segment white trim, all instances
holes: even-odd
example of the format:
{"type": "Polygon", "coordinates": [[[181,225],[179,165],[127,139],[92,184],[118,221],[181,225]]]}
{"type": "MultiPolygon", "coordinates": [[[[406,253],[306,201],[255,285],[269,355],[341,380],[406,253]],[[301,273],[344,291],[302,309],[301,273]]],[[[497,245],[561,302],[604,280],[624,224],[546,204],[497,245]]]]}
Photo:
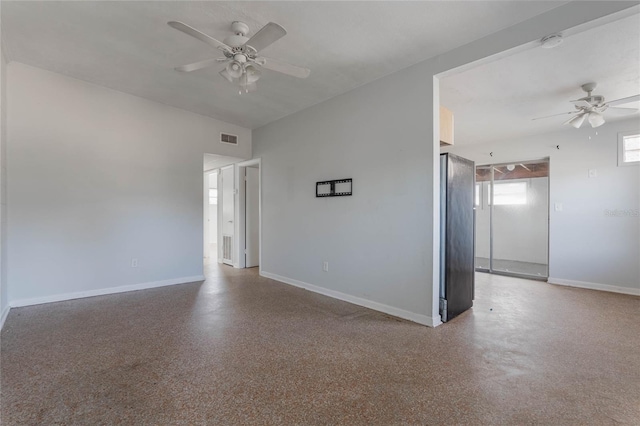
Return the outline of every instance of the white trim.
{"type": "Polygon", "coordinates": [[[125,292],[142,290],[173,285],[197,282],[206,280],[202,274],[197,276],[193,276],[150,282],[136,284],[116,287],[76,292],[53,295],[36,298],[15,300],[10,302],[10,307],[20,307],[70,300],[74,299],[98,296],[125,292]]]}
{"type": "Polygon", "coordinates": [[[640,288],[635,288],[615,286],[606,284],[586,282],[580,281],[571,280],[549,277],[547,281],[548,283],[558,285],[587,289],[632,295],[640,296],[640,288]]]}
{"type": "Polygon", "coordinates": [[[636,161],[624,162],[624,138],[630,136],[634,136],[640,134],[640,131],[636,130],[634,131],[624,131],[618,133],[618,146],[617,150],[618,156],[618,160],[617,165],[622,167],[631,166],[636,166],[640,165],[640,161],[636,161]]]}
{"type": "Polygon", "coordinates": [[[298,287],[313,292],[374,310],[385,313],[423,325],[431,327],[435,327],[442,324],[439,314],[432,317],[411,312],[387,305],[328,289],[310,284],[300,281],[264,271],[260,271],[260,275],[280,282],[298,287]]]}
{"type": "Polygon", "coordinates": [[[238,174],[243,184],[238,187],[239,198],[237,219],[239,226],[240,232],[237,239],[238,243],[237,245],[238,249],[237,251],[239,258],[238,266],[234,267],[245,268],[246,266],[244,253],[246,249],[245,221],[246,219],[246,198],[244,183],[245,176],[244,169],[251,166],[258,166],[258,199],[259,242],[258,240],[259,251],[258,268],[260,273],[262,266],[262,224],[262,171],[261,158],[254,158],[254,159],[243,161],[235,164],[238,166],[238,174]]]}
{"type": "Polygon", "coordinates": [[[431,244],[431,287],[429,290],[431,302],[430,310],[433,318],[437,318],[436,327],[441,321],[440,309],[441,285],[441,244],[442,240],[441,231],[441,221],[440,212],[441,206],[440,191],[441,187],[440,166],[440,92],[439,78],[433,75],[432,80],[433,93],[432,106],[432,117],[433,121],[432,144],[431,148],[432,154],[432,214],[431,225],[433,234],[431,244]]]}
{"type": "Polygon", "coordinates": [[[235,164],[233,164],[220,168],[218,187],[219,194],[223,195],[218,197],[219,215],[218,242],[218,248],[219,257],[222,261],[218,263],[226,264],[238,268],[237,264],[235,250],[237,243],[236,241],[238,233],[237,208],[238,199],[237,190],[237,183],[238,179],[237,172],[237,168],[235,164]],[[227,263],[221,254],[223,249],[224,223],[224,172],[229,169],[232,170],[233,181],[232,186],[234,195],[233,196],[233,219],[234,221],[232,241],[232,248],[231,259],[225,259],[229,261],[229,263],[227,263]]]}
{"type": "Polygon", "coordinates": [[[0,330],[2,329],[6,320],[10,310],[10,306],[6,306],[4,310],[2,312],[0,316],[0,330]]]}

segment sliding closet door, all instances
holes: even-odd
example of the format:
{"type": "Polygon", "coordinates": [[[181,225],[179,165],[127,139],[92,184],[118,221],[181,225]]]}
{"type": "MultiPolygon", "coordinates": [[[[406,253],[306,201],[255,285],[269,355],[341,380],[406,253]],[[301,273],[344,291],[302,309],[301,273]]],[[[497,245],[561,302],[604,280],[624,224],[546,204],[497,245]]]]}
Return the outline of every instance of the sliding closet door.
{"type": "Polygon", "coordinates": [[[549,176],[548,160],[539,160],[527,162],[496,165],[492,166],[493,183],[487,186],[487,200],[491,213],[492,249],[491,270],[498,272],[547,278],[548,274],[549,176]]]}
{"type": "Polygon", "coordinates": [[[490,271],[490,266],[491,248],[490,244],[491,224],[490,208],[487,199],[488,189],[491,183],[491,166],[477,166],[476,171],[475,200],[475,218],[476,222],[475,226],[476,230],[475,241],[475,266],[477,270],[484,271],[490,271]]]}

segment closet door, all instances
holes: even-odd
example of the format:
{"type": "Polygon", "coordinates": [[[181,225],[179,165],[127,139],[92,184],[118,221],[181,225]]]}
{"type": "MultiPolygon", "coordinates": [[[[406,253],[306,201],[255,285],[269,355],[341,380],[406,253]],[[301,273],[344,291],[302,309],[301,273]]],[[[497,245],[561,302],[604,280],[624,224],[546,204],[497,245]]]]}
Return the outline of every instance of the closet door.
{"type": "Polygon", "coordinates": [[[489,188],[491,184],[491,166],[478,166],[476,169],[476,180],[474,198],[474,203],[476,223],[475,250],[475,268],[480,271],[490,271],[491,246],[490,242],[491,236],[491,217],[490,204],[488,200],[489,188]]]}
{"type": "Polygon", "coordinates": [[[519,163],[493,165],[493,185],[490,186],[492,219],[493,258],[491,264],[492,270],[496,272],[544,278],[548,276],[548,257],[549,193],[548,160],[539,160],[519,163]]]}

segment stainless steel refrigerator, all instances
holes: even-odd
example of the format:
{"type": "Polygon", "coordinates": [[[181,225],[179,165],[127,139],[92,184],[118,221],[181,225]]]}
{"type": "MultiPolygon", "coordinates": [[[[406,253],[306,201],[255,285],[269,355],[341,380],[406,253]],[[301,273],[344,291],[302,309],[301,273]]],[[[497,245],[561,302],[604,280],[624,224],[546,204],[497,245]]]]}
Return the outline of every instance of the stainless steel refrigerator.
{"type": "Polygon", "coordinates": [[[473,161],[448,153],[440,155],[440,254],[440,313],[443,323],[450,320],[473,306],[474,292],[474,252],[475,248],[474,239],[475,224],[474,215],[475,177],[475,165],[473,161]]]}

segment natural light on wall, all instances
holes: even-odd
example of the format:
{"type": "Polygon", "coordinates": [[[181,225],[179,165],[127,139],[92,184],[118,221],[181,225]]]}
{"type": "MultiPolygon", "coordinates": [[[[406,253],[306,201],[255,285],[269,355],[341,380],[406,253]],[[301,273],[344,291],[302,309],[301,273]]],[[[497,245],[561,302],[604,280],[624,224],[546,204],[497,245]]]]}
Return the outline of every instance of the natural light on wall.
{"type": "MultiPolygon", "coordinates": [[[[527,204],[527,182],[511,182],[507,183],[494,183],[494,201],[495,205],[522,205],[527,204]]],[[[491,205],[491,186],[488,186],[488,204],[491,205]]]]}
{"type": "Polygon", "coordinates": [[[640,135],[636,134],[636,135],[623,136],[623,159],[624,163],[640,162],[640,135]]]}

